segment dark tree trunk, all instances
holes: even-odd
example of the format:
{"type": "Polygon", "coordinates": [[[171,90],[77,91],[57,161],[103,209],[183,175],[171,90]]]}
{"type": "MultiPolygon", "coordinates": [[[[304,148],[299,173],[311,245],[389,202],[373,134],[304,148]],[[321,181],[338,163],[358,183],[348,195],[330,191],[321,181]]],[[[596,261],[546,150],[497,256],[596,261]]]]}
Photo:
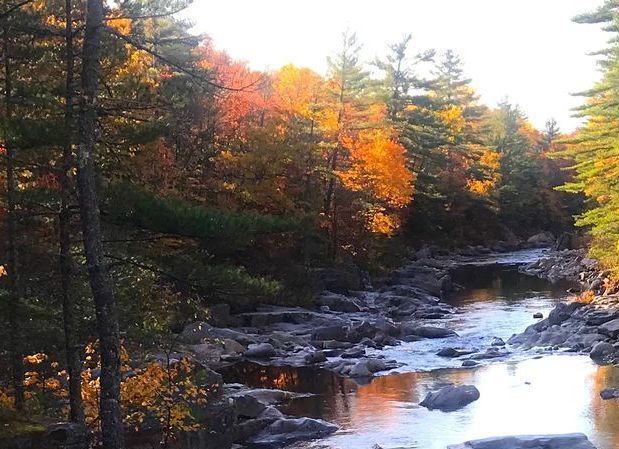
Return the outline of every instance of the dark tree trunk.
{"type": "Polygon", "coordinates": [[[120,449],[124,448],[122,419],[120,405],[120,350],[118,321],[111,281],[104,260],[100,218],[95,178],[95,148],[96,136],[98,79],[100,66],[100,56],[101,36],[103,25],[103,0],[88,0],[85,33],[83,45],[79,126],[78,167],[78,189],[84,249],[88,268],[90,283],[95,304],[101,359],[101,373],[100,414],[103,445],[105,449],[120,449]]]}
{"type": "MultiPolygon", "coordinates": [[[[23,355],[21,347],[21,325],[19,317],[20,307],[20,299],[17,242],[17,225],[15,191],[15,149],[10,139],[5,139],[6,159],[7,226],[7,237],[8,245],[7,264],[6,268],[8,281],[8,315],[10,335],[10,345],[12,376],[12,384],[15,394],[15,408],[22,411],[24,402],[23,387],[23,355]]],[[[14,113],[12,98],[12,76],[11,59],[9,53],[9,26],[5,23],[3,30],[3,46],[2,44],[5,85],[5,119],[10,123],[14,113]]]]}
{"type": "Polygon", "coordinates": [[[80,348],[76,335],[75,305],[71,293],[72,268],[70,223],[71,219],[70,205],[71,199],[71,188],[70,171],[73,165],[72,156],[72,144],[74,124],[74,61],[72,19],[72,5],[71,0],[65,0],[66,26],[66,64],[65,125],[66,139],[63,149],[62,162],[62,171],[60,176],[61,196],[61,205],[59,217],[59,261],[61,276],[61,286],[67,366],[69,377],[70,420],[79,424],[84,424],[84,412],[81,394],[81,371],[80,348]]]}

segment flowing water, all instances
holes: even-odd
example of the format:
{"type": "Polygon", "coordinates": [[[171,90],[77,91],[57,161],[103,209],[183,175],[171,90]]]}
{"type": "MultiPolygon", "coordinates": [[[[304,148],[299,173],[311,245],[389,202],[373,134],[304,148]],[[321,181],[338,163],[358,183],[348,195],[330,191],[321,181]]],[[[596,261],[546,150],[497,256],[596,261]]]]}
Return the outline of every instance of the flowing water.
{"type": "Polygon", "coordinates": [[[619,449],[619,401],[602,401],[598,393],[606,387],[619,387],[619,369],[612,367],[597,367],[586,355],[560,354],[545,351],[513,352],[503,359],[488,361],[476,368],[460,369],[461,361],[434,356],[438,349],[448,346],[484,349],[495,336],[505,339],[534,322],[533,313],[541,312],[546,316],[556,302],[566,298],[566,285],[552,285],[539,279],[519,274],[516,265],[540,257],[539,251],[526,251],[482,260],[457,270],[453,279],[467,288],[451,297],[449,301],[460,311],[448,320],[436,320],[460,333],[460,338],[412,342],[381,351],[385,356],[407,364],[364,385],[312,368],[265,367],[251,364],[239,365],[227,375],[229,381],[241,381],[249,385],[315,393],[316,395],[292,401],[284,410],[287,414],[320,418],[339,424],[341,431],[324,440],[302,445],[310,448],[371,449],[376,443],[385,449],[406,448],[445,449],[447,445],[474,439],[501,435],[584,432],[599,449],[619,449]],[[456,412],[430,411],[417,405],[428,392],[446,383],[475,385],[482,393],[479,400],[456,412]]]}

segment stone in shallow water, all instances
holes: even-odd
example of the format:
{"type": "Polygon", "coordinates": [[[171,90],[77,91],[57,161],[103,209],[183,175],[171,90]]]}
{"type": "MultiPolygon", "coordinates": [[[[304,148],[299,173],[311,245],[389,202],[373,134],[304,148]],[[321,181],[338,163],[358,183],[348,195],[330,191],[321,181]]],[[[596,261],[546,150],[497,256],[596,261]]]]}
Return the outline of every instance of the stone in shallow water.
{"type": "Polygon", "coordinates": [[[613,388],[607,388],[609,389],[605,389],[600,392],[600,397],[604,400],[619,398],[619,389],[613,388]]]}
{"type": "Polygon", "coordinates": [[[436,409],[443,411],[453,411],[462,408],[472,402],[476,401],[480,396],[478,389],[474,386],[470,385],[458,386],[452,385],[448,385],[435,392],[430,392],[420,404],[421,405],[431,410],[436,409]]]}
{"type": "Polygon", "coordinates": [[[596,449],[589,441],[585,435],[576,433],[577,434],[553,435],[521,436],[512,436],[491,438],[466,442],[458,445],[451,445],[446,449],[596,449]]]}

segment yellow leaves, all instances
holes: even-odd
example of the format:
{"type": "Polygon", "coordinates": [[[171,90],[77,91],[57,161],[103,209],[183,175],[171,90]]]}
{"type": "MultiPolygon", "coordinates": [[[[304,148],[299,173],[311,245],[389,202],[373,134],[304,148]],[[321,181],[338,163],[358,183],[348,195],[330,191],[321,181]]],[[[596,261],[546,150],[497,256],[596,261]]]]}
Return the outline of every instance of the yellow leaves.
{"type": "Polygon", "coordinates": [[[495,182],[491,180],[484,180],[472,179],[467,181],[467,187],[470,192],[483,196],[488,196],[495,186],[495,182]]]}
{"type": "Polygon", "coordinates": [[[47,355],[43,353],[35,353],[37,354],[30,355],[26,355],[24,358],[24,362],[28,363],[32,365],[37,365],[42,363],[48,359],[47,355]]]}
{"type": "Polygon", "coordinates": [[[365,130],[360,132],[356,138],[346,137],[343,143],[350,153],[351,166],[348,170],[340,172],[340,176],[344,185],[352,191],[367,191],[378,200],[383,201],[392,207],[401,208],[407,205],[411,201],[413,192],[412,183],[414,177],[406,165],[405,149],[384,130],[365,130]]]}
{"type": "Polygon", "coordinates": [[[388,214],[384,208],[380,207],[374,207],[365,212],[365,216],[368,229],[376,233],[390,236],[400,225],[400,221],[397,216],[388,214]]]}
{"type": "Polygon", "coordinates": [[[461,107],[452,105],[445,109],[441,110],[438,114],[442,122],[447,126],[450,131],[451,136],[450,137],[452,141],[455,137],[463,131],[466,126],[466,121],[463,115],[463,111],[461,107]]]}
{"type": "Polygon", "coordinates": [[[498,170],[500,166],[500,154],[495,151],[490,149],[486,149],[481,156],[479,160],[480,164],[490,169],[498,170]]]}
{"type": "Polygon", "coordinates": [[[121,34],[126,36],[130,34],[132,29],[132,23],[131,19],[127,18],[110,18],[107,23],[112,28],[121,34]]]}
{"type": "Polygon", "coordinates": [[[500,166],[500,154],[497,152],[489,148],[482,149],[478,148],[482,152],[478,162],[480,170],[485,174],[485,178],[481,179],[476,178],[468,179],[466,186],[469,191],[481,196],[489,196],[494,190],[498,184],[501,178],[499,170],[500,166]]]}
{"type": "Polygon", "coordinates": [[[272,83],[273,95],[273,101],[275,105],[282,113],[297,116],[303,119],[310,120],[316,118],[318,109],[317,104],[320,103],[325,95],[325,88],[323,79],[317,74],[311,70],[306,68],[298,68],[291,64],[283,67],[273,75],[272,83]]]}
{"type": "Polygon", "coordinates": [[[4,265],[0,265],[0,277],[2,277],[8,275],[6,268],[5,269],[4,265]]]}

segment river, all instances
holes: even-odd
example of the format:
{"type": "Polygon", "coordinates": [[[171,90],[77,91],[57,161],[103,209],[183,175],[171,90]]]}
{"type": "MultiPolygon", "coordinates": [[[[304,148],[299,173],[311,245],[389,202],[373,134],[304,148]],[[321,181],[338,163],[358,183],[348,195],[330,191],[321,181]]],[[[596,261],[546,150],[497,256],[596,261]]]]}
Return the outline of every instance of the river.
{"type": "Polygon", "coordinates": [[[421,341],[406,343],[379,352],[406,365],[363,384],[336,376],[329,372],[308,367],[302,368],[273,367],[250,364],[239,365],[225,375],[228,381],[240,381],[251,386],[277,388],[293,391],[315,393],[310,397],[297,399],[286,405],[284,412],[293,415],[321,418],[339,425],[341,430],[327,439],[295,446],[311,448],[370,449],[376,444],[385,449],[445,449],[447,445],[473,439],[505,435],[583,432],[600,449],[615,449],[619,447],[619,402],[601,400],[599,392],[606,387],[619,387],[619,368],[597,366],[585,355],[551,352],[544,350],[514,351],[504,358],[487,361],[473,368],[461,368],[461,360],[438,357],[434,353],[446,346],[473,348],[487,347],[495,336],[506,339],[535,321],[533,314],[540,311],[545,317],[557,302],[566,299],[566,285],[556,285],[518,273],[517,266],[540,257],[540,250],[523,251],[476,261],[455,271],[454,280],[466,288],[447,300],[458,308],[458,313],[447,319],[447,326],[460,334],[459,338],[421,341]],[[430,411],[418,405],[427,392],[447,383],[475,385],[482,394],[479,400],[456,412],[430,411]]]}

